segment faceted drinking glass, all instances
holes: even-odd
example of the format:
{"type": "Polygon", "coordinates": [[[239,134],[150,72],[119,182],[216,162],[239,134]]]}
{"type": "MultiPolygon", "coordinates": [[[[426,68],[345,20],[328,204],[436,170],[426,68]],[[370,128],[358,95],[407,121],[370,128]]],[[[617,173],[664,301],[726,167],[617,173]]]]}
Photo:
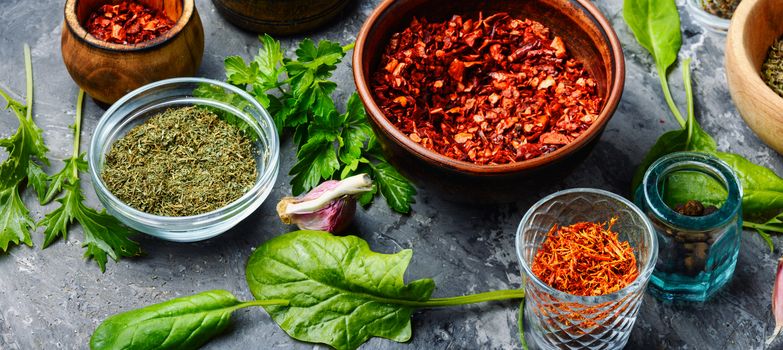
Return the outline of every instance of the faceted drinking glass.
{"type": "Polygon", "coordinates": [[[526,293],[524,308],[524,330],[528,345],[533,349],[622,349],[625,345],[635,322],[645,289],[655,265],[658,250],[656,237],[652,225],[642,211],[629,201],[613,193],[595,189],[571,189],[555,193],[541,200],[528,210],[519,226],[516,237],[516,249],[520,262],[526,293]],[[612,218],[618,218],[612,230],[617,232],[620,241],[628,241],[636,256],[639,274],[635,281],[617,292],[600,296],[578,296],[554,289],[536,277],[532,271],[533,258],[554,224],[563,226],[581,222],[606,222],[612,218]]]}

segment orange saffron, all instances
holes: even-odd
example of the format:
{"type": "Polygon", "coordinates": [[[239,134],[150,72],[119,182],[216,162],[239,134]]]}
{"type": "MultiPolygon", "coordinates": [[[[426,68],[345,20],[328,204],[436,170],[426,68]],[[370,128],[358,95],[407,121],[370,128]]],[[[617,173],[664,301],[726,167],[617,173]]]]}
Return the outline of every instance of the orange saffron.
{"type": "Polygon", "coordinates": [[[611,230],[617,219],[613,218],[607,223],[580,222],[569,226],[558,227],[554,225],[536,254],[532,268],[533,273],[541,280],[557,290],[580,296],[595,296],[613,293],[623,288],[635,280],[639,274],[633,249],[627,241],[619,242],[617,233],[611,230]]]}

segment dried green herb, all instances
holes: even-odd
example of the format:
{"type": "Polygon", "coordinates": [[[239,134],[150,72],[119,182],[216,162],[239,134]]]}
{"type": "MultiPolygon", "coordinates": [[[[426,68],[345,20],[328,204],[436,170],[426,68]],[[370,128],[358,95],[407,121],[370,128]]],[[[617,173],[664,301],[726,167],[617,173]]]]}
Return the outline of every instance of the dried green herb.
{"type": "Polygon", "coordinates": [[[247,136],[237,127],[222,120],[212,111],[197,107],[184,107],[167,110],[151,117],[144,123],[133,128],[124,136],[115,142],[107,155],[102,177],[110,191],[121,200],[132,207],[147,213],[164,216],[188,216],[201,214],[221,208],[237,199],[253,187],[258,174],[255,158],[255,147],[247,136]]]}
{"type": "Polygon", "coordinates": [[[762,75],[764,80],[770,88],[783,98],[783,38],[780,38],[771,46],[766,59],[762,67],[762,75]]]}
{"type": "Polygon", "coordinates": [[[741,1],[742,0],[701,0],[701,3],[704,10],[716,16],[726,19],[731,19],[735,10],[741,1]]]}

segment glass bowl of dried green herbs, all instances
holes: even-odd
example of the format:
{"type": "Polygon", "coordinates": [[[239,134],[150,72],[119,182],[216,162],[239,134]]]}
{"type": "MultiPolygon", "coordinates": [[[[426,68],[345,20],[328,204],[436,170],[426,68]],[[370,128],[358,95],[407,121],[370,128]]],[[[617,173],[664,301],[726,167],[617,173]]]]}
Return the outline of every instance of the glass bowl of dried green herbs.
{"type": "Polygon", "coordinates": [[[255,211],[270,194],[279,170],[279,138],[272,118],[258,102],[244,91],[226,83],[202,78],[176,78],[149,84],[126,95],[109,108],[99,122],[93,135],[88,156],[89,172],[98,197],[108,212],[133,229],[170,241],[191,242],[211,238],[230,229],[255,211]]]}

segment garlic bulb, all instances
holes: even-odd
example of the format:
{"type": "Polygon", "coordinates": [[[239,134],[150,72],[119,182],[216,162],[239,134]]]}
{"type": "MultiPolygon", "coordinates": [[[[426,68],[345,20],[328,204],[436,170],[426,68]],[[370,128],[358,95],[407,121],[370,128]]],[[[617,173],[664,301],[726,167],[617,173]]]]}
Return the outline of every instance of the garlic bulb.
{"type": "Polygon", "coordinates": [[[277,211],[283,223],[290,224],[296,224],[300,229],[325,231],[335,233],[342,231],[349,225],[354,216],[356,209],[356,195],[373,190],[373,182],[367,174],[360,174],[340,181],[334,180],[325,181],[303,196],[295,197],[285,197],[277,204],[277,211]]]}

